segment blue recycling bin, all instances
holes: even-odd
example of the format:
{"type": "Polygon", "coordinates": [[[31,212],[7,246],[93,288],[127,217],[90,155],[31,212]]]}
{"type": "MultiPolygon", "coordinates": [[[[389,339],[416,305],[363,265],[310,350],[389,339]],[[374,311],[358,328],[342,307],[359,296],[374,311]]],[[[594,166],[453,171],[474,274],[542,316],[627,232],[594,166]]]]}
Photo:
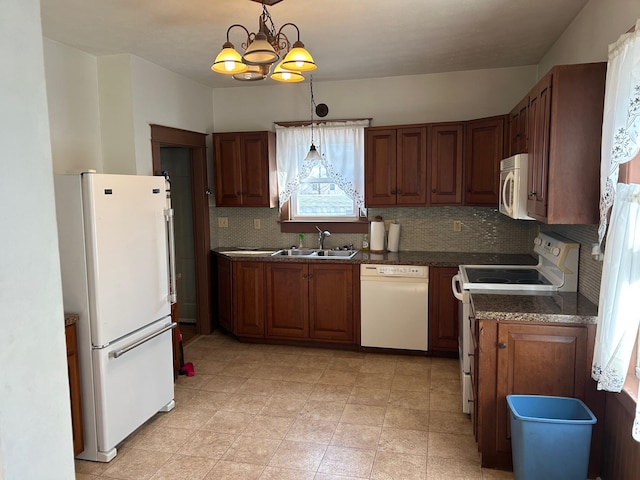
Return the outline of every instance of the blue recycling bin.
{"type": "Polygon", "coordinates": [[[583,480],[587,479],[592,426],[597,420],[588,407],[580,400],[575,398],[531,395],[507,395],[507,401],[510,411],[512,456],[515,480],[583,480]]]}

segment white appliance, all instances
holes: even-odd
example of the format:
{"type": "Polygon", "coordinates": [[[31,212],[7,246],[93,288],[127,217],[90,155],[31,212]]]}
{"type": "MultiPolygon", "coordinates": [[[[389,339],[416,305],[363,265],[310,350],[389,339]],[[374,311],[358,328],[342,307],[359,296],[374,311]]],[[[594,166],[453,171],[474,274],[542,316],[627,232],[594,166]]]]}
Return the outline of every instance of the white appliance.
{"type": "Polygon", "coordinates": [[[174,406],[173,370],[171,304],[175,299],[172,251],[173,211],[169,208],[164,178],[128,175],[110,175],[88,172],[78,175],[63,175],[54,177],[64,306],[65,311],[79,313],[77,332],[85,448],[77,458],[107,462],[116,457],[118,444],[157,412],[171,410],[174,406]]]}
{"type": "Polygon", "coordinates": [[[518,154],[505,159],[500,162],[500,188],[499,211],[504,214],[514,219],[518,219],[533,220],[533,218],[527,215],[528,162],[528,154],[518,154]]]}
{"type": "Polygon", "coordinates": [[[463,413],[470,413],[473,398],[470,374],[471,363],[470,358],[474,352],[471,336],[474,319],[471,314],[470,301],[470,292],[498,293],[502,292],[517,293],[549,292],[560,291],[573,292],[577,291],[579,256],[579,244],[553,233],[540,233],[534,240],[534,252],[538,254],[538,264],[530,266],[514,265],[460,265],[458,274],[452,278],[452,289],[454,296],[462,302],[459,310],[459,336],[458,343],[462,389],[463,413]]]}
{"type": "Polygon", "coordinates": [[[428,350],[428,267],[422,266],[371,264],[361,264],[361,346],[368,347],[424,351],[428,350]]]}

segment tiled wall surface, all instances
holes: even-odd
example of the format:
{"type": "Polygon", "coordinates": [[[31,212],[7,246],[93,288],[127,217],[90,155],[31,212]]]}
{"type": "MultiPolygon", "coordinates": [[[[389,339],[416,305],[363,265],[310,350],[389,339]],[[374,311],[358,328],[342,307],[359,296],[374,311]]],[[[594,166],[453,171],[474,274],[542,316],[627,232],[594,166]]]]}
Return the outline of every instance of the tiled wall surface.
{"type": "MultiPolygon", "coordinates": [[[[533,237],[540,231],[554,231],[570,239],[581,243],[579,281],[579,291],[594,303],[598,303],[602,263],[591,259],[591,244],[597,242],[597,225],[561,225],[547,226],[535,221],[513,220],[499,213],[496,208],[478,207],[426,207],[422,208],[403,208],[369,209],[368,216],[372,220],[377,214],[388,220],[393,220],[401,225],[400,251],[446,251],[500,253],[532,253],[533,237]],[[453,228],[454,219],[461,222],[461,232],[456,232],[453,228]]],[[[220,208],[210,207],[211,247],[229,247],[284,248],[299,244],[297,234],[280,233],[278,209],[252,208],[220,208]],[[218,228],[218,217],[227,217],[229,227],[218,228]],[[254,219],[260,219],[261,229],[254,229],[254,219]]],[[[363,238],[363,234],[333,234],[324,244],[330,248],[351,244],[360,249],[363,238]]],[[[304,247],[317,248],[317,235],[305,234],[304,247]]]]}

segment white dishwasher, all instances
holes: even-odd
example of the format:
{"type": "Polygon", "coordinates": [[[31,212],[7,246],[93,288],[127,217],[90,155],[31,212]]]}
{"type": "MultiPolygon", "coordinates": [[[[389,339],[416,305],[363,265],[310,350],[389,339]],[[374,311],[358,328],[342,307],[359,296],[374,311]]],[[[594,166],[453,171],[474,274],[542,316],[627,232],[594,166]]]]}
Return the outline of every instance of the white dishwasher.
{"type": "Polygon", "coordinates": [[[370,264],[361,264],[361,346],[366,347],[427,351],[428,345],[428,267],[423,266],[370,264]]]}

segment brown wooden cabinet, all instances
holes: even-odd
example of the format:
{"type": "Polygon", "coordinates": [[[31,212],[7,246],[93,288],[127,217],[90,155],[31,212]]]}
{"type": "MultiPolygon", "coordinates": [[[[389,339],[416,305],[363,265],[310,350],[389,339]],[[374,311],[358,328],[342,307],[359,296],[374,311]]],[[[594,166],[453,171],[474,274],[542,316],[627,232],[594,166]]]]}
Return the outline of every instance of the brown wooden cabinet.
{"type": "Polygon", "coordinates": [[[355,329],[354,286],[358,279],[354,274],[354,265],[294,263],[270,263],[266,265],[266,337],[271,338],[293,338],[352,344],[355,340],[355,329]]]}
{"type": "Polygon", "coordinates": [[[464,168],[465,172],[464,205],[498,206],[500,182],[500,162],[504,157],[504,132],[505,116],[497,116],[467,122],[465,136],[464,168]]]}
{"type": "Polygon", "coordinates": [[[541,324],[477,319],[475,326],[477,345],[475,353],[473,379],[474,396],[476,400],[474,422],[483,466],[491,468],[511,468],[511,445],[509,415],[506,396],[512,394],[565,396],[579,398],[589,404],[592,398],[588,388],[595,390],[594,385],[590,380],[590,367],[595,325],[557,324],[541,324]]]}
{"type": "Polygon", "coordinates": [[[427,127],[418,125],[410,127],[386,128],[379,128],[375,127],[366,129],[365,140],[365,203],[367,207],[400,206],[413,206],[426,205],[427,201],[426,189],[427,169],[427,127]]]}
{"type": "Polygon", "coordinates": [[[529,215],[542,222],[553,224],[594,224],[598,222],[599,183],[601,135],[606,67],[606,63],[583,64],[556,66],[538,82],[529,95],[529,163],[527,211],[529,215]]]}
{"type": "Polygon", "coordinates": [[[460,123],[448,123],[444,124],[434,124],[429,127],[429,163],[430,179],[429,204],[434,205],[453,205],[462,204],[463,156],[464,124],[460,123]]]}
{"type": "Polygon", "coordinates": [[[84,449],[84,444],[82,414],[81,395],[77,345],[77,332],[75,323],[65,326],[65,334],[67,354],[67,360],[70,396],[73,445],[74,455],[80,454],[84,449]]]}
{"type": "Polygon", "coordinates": [[[514,155],[528,152],[528,145],[529,132],[528,128],[529,124],[529,95],[526,95],[512,110],[509,115],[508,141],[509,143],[509,155],[514,155]]]}
{"type": "Polygon", "coordinates": [[[275,133],[268,131],[260,132],[246,132],[216,133],[212,134],[214,143],[215,191],[216,206],[223,207],[274,207],[277,203],[277,188],[275,156],[275,133]]]}
{"type": "Polygon", "coordinates": [[[239,336],[263,338],[265,333],[265,307],[264,294],[265,290],[264,283],[264,262],[233,262],[233,309],[234,333],[239,336]]]}
{"type": "Polygon", "coordinates": [[[451,278],[458,273],[458,268],[448,267],[430,267],[429,272],[429,351],[433,353],[458,353],[458,314],[459,302],[453,295],[451,287],[451,278]]]}
{"type": "Polygon", "coordinates": [[[232,261],[222,256],[215,256],[216,260],[216,278],[217,320],[216,322],[220,327],[229,332],[234,332],[233,311],[233,292],[232,261]]]}

